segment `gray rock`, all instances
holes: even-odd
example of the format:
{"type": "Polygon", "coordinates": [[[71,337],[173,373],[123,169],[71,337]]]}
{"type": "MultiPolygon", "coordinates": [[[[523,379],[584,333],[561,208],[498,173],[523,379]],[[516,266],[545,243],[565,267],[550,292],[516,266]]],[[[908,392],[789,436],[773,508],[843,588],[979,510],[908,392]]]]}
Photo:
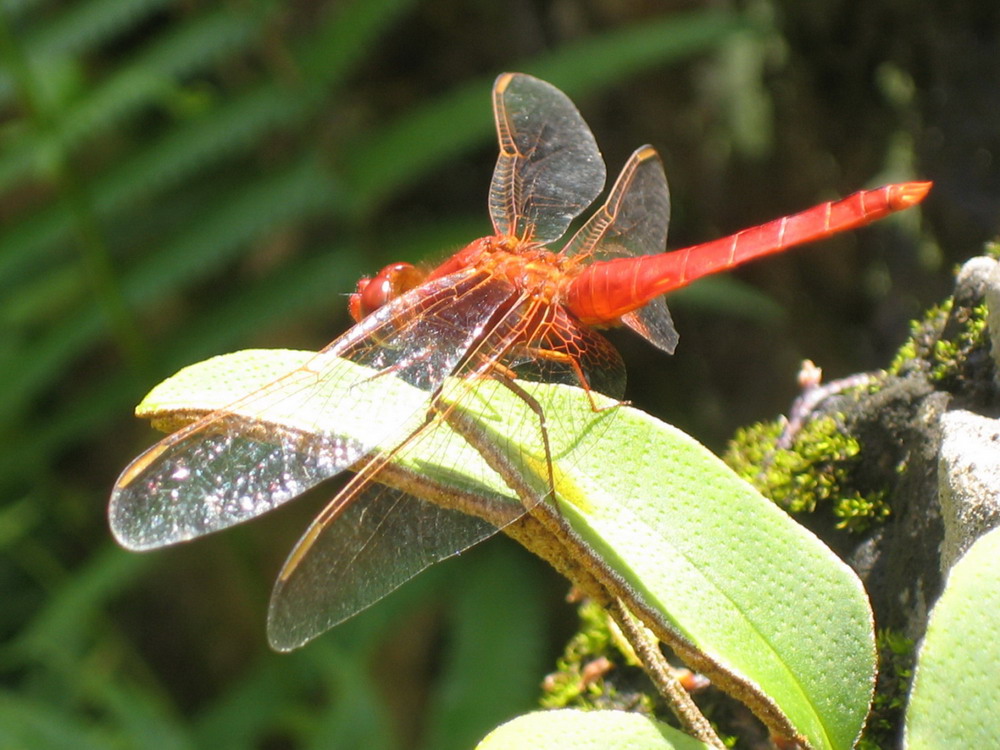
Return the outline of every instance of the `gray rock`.
{"type": "MultiPolygon", "coordinates": [[[[993,265],[986,277],[984,294],[988,312],[987,318],[993,358],[996,366],[994,380],[997,381],[1000,376],[1000,265],[994,261],[990,261],[993,265]]],[[[990,260],[985,258],[975,258],[966,263],[962,271],[974,261],[990,260]]],[[[980,264],[979,268],[985,269],[985,264],[980,264]]],[[[978,275],[982,272],[978,270],[974,272],[978,275]]]]}
{"type": "Polygon", "coordinates": [[[970,259],[963,264],[956,277],[956,295],[962,296],[968,295],[976,299],[982,299],[991,286],[995,289],[1000,289],[1000,266],[994,259],[984,256],[979,256],[970,259]]]}
{"type": "Polygon", "coordinates": [[[971,544],[988,530],[1000,525],[1000,420],[983,417],[964,410],[946,412],[941,419],[942,438],[939,459],[939,496],[944,528],[944,536],[941,546],[940,564],[942,573],[946,573],[971,544]]]}

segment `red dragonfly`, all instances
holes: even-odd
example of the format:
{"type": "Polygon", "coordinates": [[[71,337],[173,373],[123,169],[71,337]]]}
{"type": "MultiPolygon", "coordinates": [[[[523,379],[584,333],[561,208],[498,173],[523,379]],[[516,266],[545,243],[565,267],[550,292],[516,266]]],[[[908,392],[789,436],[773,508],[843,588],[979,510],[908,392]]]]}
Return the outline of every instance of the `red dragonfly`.
{"type": "Polygon", "coordinates": [[[603,204],[559,252],[548,248],[603,189],[607,172],[593,135],[572,102],[554,86],[524,74],[502,74],[494,84],[493,103],[500,150],[489,193],[489,210],[495,233],[471,243],[426,275],[407,264],[393,264],[359,285],[349,304],[357,324],[300,368],[229,406],[193,421],[156,444],[128,466],[115,484],[109,511],[112,531],[125,548],[148,549],[183,541],[259,516],[349,467],[358,474],[325,508],[293,550],[276,583],[269,612],[269,636],[275,649],[292,649],[369,605],[430,564],[462,550],[497,530],[480,519],[376,483],[390,459],[435,431],[435,404],[447,377],[560,380],[622,398],[625,368],[618,353],[594,328],[625,324],[661,349],[672,353],[678,339],[662,295],[705,275],[870,222],[918,203],[928,193],[930,182],[909,182],[863,192],[717,240],[673,252],[664,252],[671,204],[661,160],[650,145],[634,151],[603,204]],[[295,432],[271,427],[268,420],[295,398],[296,414],[316,414],[331,392],[381,427],[362,440],[318,422],[295,432]],[[393,404],[352,397],[374,378],[370,371],[400,380],[427,393],[422,415],[395,414],[393,404]],[[346,376],[334,358],[345,358],[370,369],[346,376]]]}

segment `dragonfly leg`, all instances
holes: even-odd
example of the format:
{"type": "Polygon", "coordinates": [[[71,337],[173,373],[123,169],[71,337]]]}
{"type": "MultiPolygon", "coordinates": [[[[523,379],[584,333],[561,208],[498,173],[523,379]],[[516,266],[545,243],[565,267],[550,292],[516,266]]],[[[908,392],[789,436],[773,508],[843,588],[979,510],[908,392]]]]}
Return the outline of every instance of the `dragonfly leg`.
{"type": "Polygon", "coordinates": [[[529,393],[517,383],[510,368],[500,365],[495,369],[495,379],[506,387],[527,405],[537,417],[545,458],[549,491],[547,499],[554,505],[556,491],[552,456],[545,413],[540,403],[529,393]]]}
{"type": "Polygon", "coordinates": [[[611,405],[601,406],[595,401],[591,385],[578,359],[569,353],[553,349],[530,347],[525,347],[524,351],[532,358],[552,362],[570,367],[582,389],[586,392],[591,409],[594,413],[600,413],[624,405],[628,405],[628,401],[617,401],[611,405]]]}

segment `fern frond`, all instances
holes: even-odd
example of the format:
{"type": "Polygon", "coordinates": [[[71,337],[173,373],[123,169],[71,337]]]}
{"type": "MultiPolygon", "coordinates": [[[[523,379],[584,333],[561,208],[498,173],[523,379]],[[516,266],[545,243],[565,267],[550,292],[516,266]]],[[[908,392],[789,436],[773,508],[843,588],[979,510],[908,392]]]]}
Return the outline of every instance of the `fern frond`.
{"type": "Polygon", "coordinates": [[[299,57],[303,70],[310,78],[327,86],[337,86],[376,41],[407,9],[416,4],[417,0],[356,0],[336,8],[304,46],[299,57]]]}
{"type": "MultiPolygon", "coordinates": [[[[318,159],[310,153],[305,159],[285,170],[233,190],[230,195],[218,195],[214,203],[206,207],[200,220],[191,223],[157,252],[150,254],[124,276],[123,289],[126,299],[137,308],[149,308],[166,294],[206,277],[234,258],[248,243],[260,239],[278,227],[318,215],[328,209],[335,199],[335,189],[330,177],[320,169],[318,159]]],[[[14,357],[0,373],[0,421],[13,418],[62,375],[71,361],[105,333],[104,321],[92,305],[82,303],[75,313],[68,314],[37,340],[31,342],[30,356],[14,357]]]]}
{"type": "Polygon", "coordinates": [[[64,111],[51,113],[53,132],[42,135],[27,127],[7,144],[0,158],[0,191],[7,190],[17,181],[33,174],[45,176],[46,152],[70,153],[86,139],[120,124],[122,120],[147,107],[162,103],[183,77],[194,74],[236,50],[244,48],[256,38],[265,19],[228,11],[215,11],[177,27],[143,51],[138,57],[64,111]]]}
{"type": "MultiPolygon", "coordinates": [[[[27,24],[19,30],[33,68],[51,65],[55,60],[85,53],[127,31],[163,7],[173,3],[177,0],[92,0],[69,5],[65,11],[46,18],[39,25],[32,27],[27,24]]],[[[7,71],[0,71],[0,105],[7,104],[13,91],[13,82],[7,71]]],[[[13,17],[15,4],[17,12],[25,12],[38,3],[21,0],[16,3],[4,2],[4,10],[13,17]]]]}

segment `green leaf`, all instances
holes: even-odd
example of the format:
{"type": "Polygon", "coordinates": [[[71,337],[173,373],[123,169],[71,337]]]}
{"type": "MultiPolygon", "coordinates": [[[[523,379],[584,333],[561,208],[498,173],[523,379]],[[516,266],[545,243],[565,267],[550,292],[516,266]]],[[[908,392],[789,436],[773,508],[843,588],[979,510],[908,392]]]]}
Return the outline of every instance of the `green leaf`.
{"type": "MultiPolygon", "coordinates": [[[[583,391],[563,386],[526,386],[547,414],[560,513],[578,535],[661,616],[668,630],[678,632],[729,670],[757,684],[816,748],[850,748],[860,734],[875,685],[875,649],[872,613],[860,580],[828,548],[736,475],[695,439],[637,410],[621,406],[594,413],[583,391]]],[[[521,476],[531,477],[539,491],[545,492],[549,480],[535,430],[510,432],[511,426],[525,424],[527,405],[499,383],[487,382],[475,391],[483,403],[479,420],[488,441],[502,445],[521,476]]],[[[603,398],[598,405],[610,406],[614,403],[603,398]]]]}
{"type": "Polygon", "coordinates": [[[998,734],[997,718],[1000,713],[1000,681],[997,674],[1000,661],[1000,568],[1000,529],[995,529],[979,539],[955,565],[949,574],[945,589],[931,613],[926,636],[920,649],[905,724],[905,746],[911,750],[951,747],[982,748],[995,746],[998,734]]]}
{"type": "MultiPolygon", "coordinates": [[[[560,513],[573,529],[665,624],[746,682],[757,685],[816,748],[850,748],[858,736],[867,713],[874,682],[875,656],[872,614],[857,576],[818,540],[735,475],[719,459],[689,436],[635,409],[599,400],[606,407],[595,413],[585,392],[565,386],[522,383],[546,413],[560,513]]],[[[283,350],[256,350],[221,356],[185,369],[152,391],[136,412],[175,427],[179,421],[221,407],[303,363],[313,354],[283,350]]],[[[501,447],[520,473],[545,491],[548,477],[538,430],[525,402],[495,380],[471,386],[461,381],[445,389],[473,419],[484,440],[501,447]]],[[[441,439],[421,441],[421,455],[406,455],[404,467],[436,481],[493,498],[513,495],[470,444],[447,437],[448,428],[440,425],[441,439]],[[434,452],[447,445],[447,455],[434,452]]],[[[392,399],[400,416],[415,415],[418,425],[427,407],[427,394],[391,378],[375,378],[366,384],[365,398],[392,399]]],[[[354,399],[327,398],[323,418],[332,430],[363,440],[365,431],[373,428],[354,399]]],[[[316,423],[317,414],[297,415],[289,398],[289,413],[271,417],[290,427],[316,423]]]]}
{"type": "Polygon", "coordinates": [[[521,750],[526,747],[535,750],[561,750],[568,747],[577,750],[604,750],[609,747],[618,750],[701,750],[708,746],[669,726],[642,715],[621,711],[586,711],[565,709],[555,711],[537,712],[516,718],[495,729],[477,746],[477,750],[521,750]]]}

